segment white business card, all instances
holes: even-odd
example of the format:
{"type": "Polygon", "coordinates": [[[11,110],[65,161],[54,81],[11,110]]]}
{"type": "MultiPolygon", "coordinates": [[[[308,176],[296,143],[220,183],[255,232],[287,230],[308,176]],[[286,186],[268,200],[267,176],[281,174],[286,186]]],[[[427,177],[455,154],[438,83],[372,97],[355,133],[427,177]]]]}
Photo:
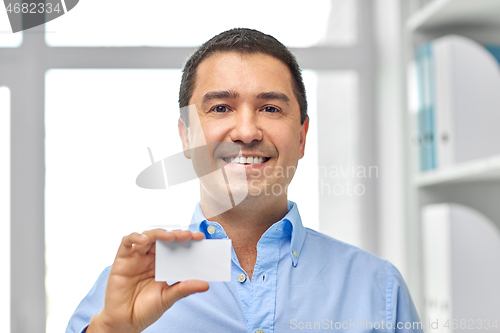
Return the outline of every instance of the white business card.
{"type": "Polygon", "coordinates": [[[220,281],[221,282],[229,282],[231,279],[231,239],[206,239],[198,241],[178,242],[165,242],[157,240],[156,245],[155,281],[181,281],[195,279],[210,282],[220,281]]]}

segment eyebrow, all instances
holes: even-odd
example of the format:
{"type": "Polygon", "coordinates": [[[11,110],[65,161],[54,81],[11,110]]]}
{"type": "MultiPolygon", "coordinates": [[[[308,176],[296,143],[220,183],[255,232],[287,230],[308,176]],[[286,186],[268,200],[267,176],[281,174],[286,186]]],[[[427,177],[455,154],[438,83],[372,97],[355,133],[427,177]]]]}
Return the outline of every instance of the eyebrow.
{"type": "MultiPolygon", "coordinates": [[[[204,94],[201,101],[202,104],[208,103],[210,101],[216,99],[235,99],[239,97],[238,93],[232,90],[225,91],[211,91],[204,94]]],[[[291,99],[285,94],[280,92],[273,91],[269,92],[263,92],[257,95],[256,98],[262,100],[281,100],[289,104],[291,99]]]]}
{"type": "Polygon", "coordinates": [[[266,100],[281,100],[289,104],[290,100],[288,96],[285,94],[284,93],[271,91],[272,92],[264,92],[257,95],[258,100],[259,99],[266,100]]]}
{"type": "Polygon", "coordinates": [[[214,91],[208,92],[203,95],[201,103],[204,104],[214,99],[234,99],[240,96],[237,92],[230,90],[227,91],[214,91]]]}

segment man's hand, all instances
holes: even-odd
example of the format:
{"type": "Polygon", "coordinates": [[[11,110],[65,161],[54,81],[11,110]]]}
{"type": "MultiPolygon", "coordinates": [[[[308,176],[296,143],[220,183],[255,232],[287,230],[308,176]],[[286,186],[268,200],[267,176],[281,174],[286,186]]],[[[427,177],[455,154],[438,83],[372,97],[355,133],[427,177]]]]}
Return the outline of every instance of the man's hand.
{"type": "Polygon", "coordinates": [[[174,241],[181,242],[192,240],[200,240],[204,238],[204,234],[200,232],[193,233],[189,231],[176,231],[170,232],[160,229],[146,231],[142,234],[133,233],[123,238],[114,262],[111,268],[107,284],[104,307],[101,312],[93,316],[86,333],[110,333],[115,332],[124,333],[141,332],[161,317],[163,313],[167,310],[178,300],[191,294],[208,290],[208,282],[193,280],[180,282],[170,285],[164,282],[156,282],[154,278],[155,274],[155,240],[170,242],[174,241]]]}

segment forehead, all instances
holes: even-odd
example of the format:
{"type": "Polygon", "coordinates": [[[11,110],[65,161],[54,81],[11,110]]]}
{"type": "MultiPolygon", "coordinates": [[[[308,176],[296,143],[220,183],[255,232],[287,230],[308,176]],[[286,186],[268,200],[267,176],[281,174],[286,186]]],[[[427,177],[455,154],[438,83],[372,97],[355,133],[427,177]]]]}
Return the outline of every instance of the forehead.
{"type": "Polygon", "coordinates": [[[259,53],[247,54],[243,54],[235,52],[221,52],[210,56],[202,61],[199,65],[196,71],[194,89],[192,97],[192,103],[199,102],[200,95],[211,90],[231,90],[240,93],[258,93],[278,90],[288,95],[294,100],[292,76],[288,67],[280,60],[270,55],[259,53]]]}

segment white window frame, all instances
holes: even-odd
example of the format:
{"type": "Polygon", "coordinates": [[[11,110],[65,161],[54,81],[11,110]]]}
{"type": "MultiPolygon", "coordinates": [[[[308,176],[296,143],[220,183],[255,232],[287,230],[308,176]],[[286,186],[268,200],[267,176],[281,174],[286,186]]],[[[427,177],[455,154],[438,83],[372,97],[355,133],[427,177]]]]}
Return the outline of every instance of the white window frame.
{"type": "MultiPolygon", "coordinates": [[[[192,47],[48,47],[45,42],[45,27],[41,25],[24,33],[22,44],[17,48],[0,48],[0,86],[8,86],[11,92],[11,332],[44,332],[46,325],[44,214],[45,158],[44,138],[45,72],[53,68],[73,69],[150,69],[181,68],[188,57],[196,48],[192,47]]],[[[372,0],[358,0],[357,42],[354,46],[340,47],[331,46],[290,49],[296,55],[301,68],[316,70],[355,70],[359,76],[359,106],[361,143],[362,142],[359,165],[376,165],[376,136],[374,124],[376,120],[374,106],[374,79],[375,71],[372,0]]],[[[376,179],[367,179],[367,193],[363,196],[361,216],[364,237],[363,242],[365,249],[376,253],[378,248],[376,212],[376,179]]],[[[320,204],[320,226],[334,217],[321,215],[322,209],[320,204]]],[[[320,132],[319,143],[323,139],[320,132]]]]}

